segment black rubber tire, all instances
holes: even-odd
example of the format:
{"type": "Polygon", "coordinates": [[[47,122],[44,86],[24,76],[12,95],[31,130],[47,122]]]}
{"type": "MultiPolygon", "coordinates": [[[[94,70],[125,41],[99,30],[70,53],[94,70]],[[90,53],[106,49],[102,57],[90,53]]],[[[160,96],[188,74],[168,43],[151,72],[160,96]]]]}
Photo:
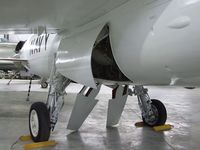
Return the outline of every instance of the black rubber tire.
{"type": "Polygon", "coordinates": [[[157,126],[164,125],[167,119],[167,113],[166,109],[164,105],[161,101],[154,99],[150,100],[152,101],[151,105],[152,105],[156,108],[158,112],[158,116],[157,121],[153,124],[149,124],[149,123],[145,121],[144,117],[142,117],[144,123],[147,125],[152,127],[153,126],[157,126]]]}
{"type": "Polygon", "coordinates": [[[43,82],[42,84],[41,82],[41,88],[47,88],[48,87],[48,83],[47,82],[43,82]]]}
{"type": "Polygon", "coordinates": [[[35,142],[39,142],[48,141],[50,136],[50,119],[48,110],[45,104],[41,102],[37,102],[33,104],[32,105],[30,109],[29,116],[29,128],[30,134],[31,136],[33,141],[35,142]],[[35,110],[37,114],[38,117],[39,127],[38,135],[36,136],[37,137],[33,136],[30,123],[30,119],[31,113],[34,109],[35,110]]]}
{"type": "Polygon", "coordinates": [[[185,89],[187,89],[192,90],[196,88],[197,87],[185,87],[185,89]]]}

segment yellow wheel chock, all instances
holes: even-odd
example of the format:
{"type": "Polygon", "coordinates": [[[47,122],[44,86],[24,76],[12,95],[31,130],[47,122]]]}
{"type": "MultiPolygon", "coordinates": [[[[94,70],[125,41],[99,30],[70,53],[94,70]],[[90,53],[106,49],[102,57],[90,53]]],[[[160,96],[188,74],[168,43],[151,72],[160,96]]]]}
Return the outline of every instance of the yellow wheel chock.
{"type": "MultiPolygon", "coordinates": [[[[30,150],[34,149],[47,147],[51,146],[55,146],[57,143],[57,142],[53,140],[51,141],[47,141],[43,142],[33,143],[26,144],[23,146],[24,150],[30,150]]],[[[24,135],[26,136],[21,136],[19,139],[23,142],[31,141],[32,140],[30,135],[24,135]]]]}
{"type": "Polygon", "coordinates": [[[167,131],[172,129],[174,127],[172,125],[166,124],[165,125],[157,126],[153,127],[153,130],[157,132],[162,131],[167,131]]]}
{"type": "Polygon", "coordinates": [[[22,136],[18,139],[21,139],[19,140],[23,142],[30,141],[32,140],[30,135],[25,135],[23,136],[22,136]]]}
{"type": "MultiPolygon", "coordinates": [[[[162,131],[167,131],[172,129],[173,127],[173,126],[169,124],[164,124],[166,125],[156,126],[152,127],[153,130],[157,132],[162,131]]],[[[145,126],[144,122],[138,122],[136,124],[135,122],[135,126],[138,128],[143,127],[145,126]]]]}
{"type": "Polygon", "coordinates": [[[24,150],[29,150],[38,148],[42,148],[52,146],[54,146],[58,143],[55,141],[47,141],[45,142],[40,142],[36,143],[26,144],[23,146],[24,150]]]}

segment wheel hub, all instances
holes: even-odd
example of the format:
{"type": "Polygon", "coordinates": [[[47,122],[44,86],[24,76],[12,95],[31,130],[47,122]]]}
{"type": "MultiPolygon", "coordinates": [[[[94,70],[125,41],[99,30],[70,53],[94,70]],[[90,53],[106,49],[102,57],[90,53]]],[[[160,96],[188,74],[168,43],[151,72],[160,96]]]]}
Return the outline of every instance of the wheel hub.
{"type": "Polygon", "coordinates": [[[37,136],[39,132],[39,122],[37,112],[34,110],[31,111],[30,120],[30,126],[32,134],[34,137],[38,137],[37,136]]]}
{"type": "Polygon", "coordinates": [[[157,108],[153,105],[151,105],[151,111],[146,115],[145,120],[149,125],[153,125],[157,123],[159,115],[158,112],[157,108]]]}

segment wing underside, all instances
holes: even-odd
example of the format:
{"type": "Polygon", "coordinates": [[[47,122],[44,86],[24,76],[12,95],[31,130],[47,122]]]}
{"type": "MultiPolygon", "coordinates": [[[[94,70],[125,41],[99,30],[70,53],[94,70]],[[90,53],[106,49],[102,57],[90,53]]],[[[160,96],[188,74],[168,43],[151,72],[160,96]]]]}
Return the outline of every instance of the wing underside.
{"type": "Polygon", "coordinates": [[[0,20],[4,20],[0,24],[0,33],[34,33],[38,31],[38,27],[45,26],[48,32],[54,32],[58,33],[61,30],[65,30],[69,31],[75,28],[77,28],[92,21],[99,17],[104,15],[112,10],[117,7],[118,7],[130,0],[73,0],[75,1],[67,0],[59,0],[55,1],[43,0],[44,1],[36,0],[32,1],[30,0],[12,1],[8,1],[4,0],[0,6],[1,13],[0,14],[0,20]]]}

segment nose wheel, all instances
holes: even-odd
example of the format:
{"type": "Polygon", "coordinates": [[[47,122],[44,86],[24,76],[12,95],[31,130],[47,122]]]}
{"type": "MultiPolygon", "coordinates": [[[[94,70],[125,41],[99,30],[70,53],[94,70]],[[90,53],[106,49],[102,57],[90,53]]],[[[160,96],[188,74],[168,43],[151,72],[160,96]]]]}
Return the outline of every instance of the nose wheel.
{"type": "Polygon", "coordinates": [[[152,99],[151,102],[151,109],[149,113],[147,114],[149,115],[143,116],[142,115],[143,122],[147,125],[152,127],[153,126],[157,126],[164,125],[166,121],[167,117],[167,113],[166,109],[164,105],[161,101],[154,99],[152,99]]]}
{"type": "Polygon", "coordinates": [[[50,120],[49,113],[47,107],[44,103],[40,102],[35,102],[37,103],[32,104],[29,114],[29,126],[30,134],[34,142],[37,142],[48,141],[48,140],[50,136],[50,120]]]}

